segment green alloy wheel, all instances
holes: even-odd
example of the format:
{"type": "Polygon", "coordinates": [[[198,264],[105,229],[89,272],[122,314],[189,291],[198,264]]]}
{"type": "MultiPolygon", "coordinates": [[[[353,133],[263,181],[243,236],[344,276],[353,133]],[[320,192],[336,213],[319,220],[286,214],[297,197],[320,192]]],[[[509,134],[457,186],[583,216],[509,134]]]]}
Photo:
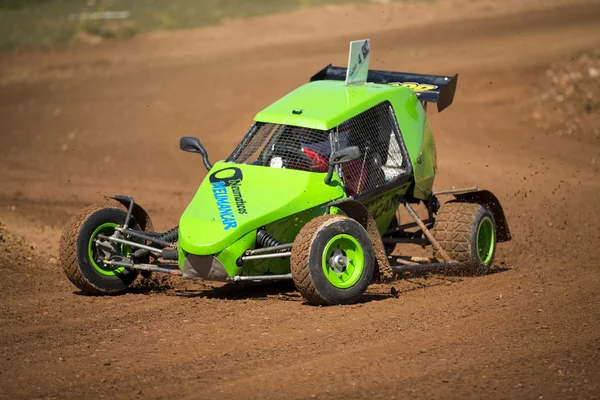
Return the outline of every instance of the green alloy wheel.
{"type": "MultiPolygon", "coordinates": [[[[101,262],[105,259],[118,256],[128,258],[131,254],[133,249],[129,246],[118,244],[102,239],[102,236],[109,236],[113,234],[116,227],[124,223],[127,213],[123,209],[104,205],[95,205],[86,208],[72,218],[61,236],[60,249],[60,261],[68,279],[84,292],[92,294],[119,294],[125,292],[128,286],[134,281],[138,274],[136,271],[121,267],[112,266],[101,262]]],[[[130,228],[140,230],[139,223],[132,217],[129,224],[130,228]]]]}
{"type": "Polygon", "coordinates": [[[360,244],[355,238],[347,234],[340,234],[333,237],[326,245],[323,254],[322,263],[323,271],[328,281],[335,287],[345,289],[351,287],[358,282],[364,271],[364,253],[360,244]]]}
{"type": "Polygon", "coordinates": [[[491,218],[486,216],[480,220],[476,237],[476,245],[479,264],[488,265],[494,256],[495,244],[494,224],[491,218]]]}
{"type": "MultiPolygon", "coordinates": [[[[114,228],[119,225],[115,223],[110,222],[100,225],[92,234],[88,242],[88,256],[94,268],[103,275],[112,276],[124,273],[125,269],[124,267],[117,267],[106,265],[102,263],[102,258],[104,255],[101,249],[100,250],[97,241],[98,235],[111,236],[115,230],[114,228]]],[[[121,254],[127,257],[131,256],[131,246],[120,245],[115,248],[119,249],[121,254]]]]}
{"type": "MultiPolygon", "coordinates": [[[[483,203],[451,201],[442,205],[437,214],[432,234],[451,259],[461,262],[468,274],[481,275],[489,273],[495,256],[496,244],[496,227],[494,217],[488,207],[483,203]]],[[[434,257],[443,262],[443,257],[434,250],[434,257]]]]}
{"type": "Polygon", "coordinates": [[[373,248],[369,237],[365,229],[356,221],[348,217],[337,215],[323,215],[312,220],[304,226],[297,236],[293,244],[291,258],[291,269],[294,282],[296,286],[308,303],[314,305],[329,305],[354,303],[359,300],[373,279],[375,260],[373,248]]]}

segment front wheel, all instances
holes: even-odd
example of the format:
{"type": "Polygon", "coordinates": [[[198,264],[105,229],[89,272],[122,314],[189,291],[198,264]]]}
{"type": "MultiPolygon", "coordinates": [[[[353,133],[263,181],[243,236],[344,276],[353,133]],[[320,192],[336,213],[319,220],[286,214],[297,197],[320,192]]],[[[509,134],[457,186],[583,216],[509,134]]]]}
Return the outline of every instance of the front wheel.
{"type": "MultiPolygon", "coordinates": [[[[124,224],[127,214],[123,209],[102,205],[94,205],[86,208],[72,218],[64,230],[60,242],[60,261],[66,275],[72,283],[82,291],[92,294],[119,294],[124,292],[137,276],[137,271],[105,264],[103,260],[117,256],[128,258],[131,254],[132,250],[130,246],[117,244],[101,238],[111,236],[114,232],[116,227],[124,224]]],[[[138,224],[132,216],[129,223],[131,229],[141,230],[138,224]]]]}
{"type": "Polygon", "coordinates": [[[291,258],[291,270],[293,279],[296,286],[308,303],[312,305],[329,305],[354,303],[359,300],[373,279],[375,259],[372,243],[365,229],[356,221],[348,217],[337,215],[325,215],[313,219],[303,227],[297,236],[293,244],[291,258]]]}

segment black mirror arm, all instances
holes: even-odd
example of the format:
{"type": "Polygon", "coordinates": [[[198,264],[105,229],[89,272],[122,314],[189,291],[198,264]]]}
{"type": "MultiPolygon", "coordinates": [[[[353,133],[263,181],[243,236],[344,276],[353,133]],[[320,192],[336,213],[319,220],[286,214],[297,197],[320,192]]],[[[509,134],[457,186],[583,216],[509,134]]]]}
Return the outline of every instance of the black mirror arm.
{"type": "Polygon", "coordinates": [[[330,162],[327,174],[324,180],[324,183],[328,185],[329,185],[333,176],[334,168],[334,164],[331,164],[330,162]]]}
{"type": "Polygon", "coordinates": [[[204,148],[203,145],[199,150],[199,151],[202,156],[203,163],[208,172],[209,171],[211,170],[213,165],[209,161],[207,152],[204,148]]]}

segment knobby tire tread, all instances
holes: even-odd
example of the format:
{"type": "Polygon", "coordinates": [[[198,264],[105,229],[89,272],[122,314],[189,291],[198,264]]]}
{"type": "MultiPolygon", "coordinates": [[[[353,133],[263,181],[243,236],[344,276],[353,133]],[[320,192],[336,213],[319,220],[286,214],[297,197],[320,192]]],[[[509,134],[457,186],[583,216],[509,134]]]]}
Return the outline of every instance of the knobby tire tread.
{"type": "MultiPolygon", "coordinates": [[[[442,205],[437,214],[434,228],[432,234],[449,256],[452,259],[462,263],[467,267],[471,267],[471,228],[477,213],[482,205],[478,203],[472,203],[451,201],[442,205]]],[[[440,253],[434,250],[434,257],[439,260],[443,259],[440,253]]]]}
{"type": "Polygon", "coordinates": [[[291,270],[294,283],[297,288],[308,303],[314,305],[326,305],[327,301],[318,292],[311,279],[309,265],[310,249],[316,235],[323,226],[335,221],[346,218],[344,216],[333,214],[330,214],[317,217],[310,221],[301,229],[293,243],[291,258],[291,270]]]}
{"type": "Polygon", "coordinates": [[[60,263],[68,279],[77,287],[81,290],[93,294],[102,294],[103,292],[88,283],[81,273],[79,267],[77,257],[77,241],[79,232],[82,226],[91,215],[100,210],[107,207],[107,204],[99,204],[89,206],[83,209],[68,222],[64,229],[60,239],[59,254],[60,263]]]}

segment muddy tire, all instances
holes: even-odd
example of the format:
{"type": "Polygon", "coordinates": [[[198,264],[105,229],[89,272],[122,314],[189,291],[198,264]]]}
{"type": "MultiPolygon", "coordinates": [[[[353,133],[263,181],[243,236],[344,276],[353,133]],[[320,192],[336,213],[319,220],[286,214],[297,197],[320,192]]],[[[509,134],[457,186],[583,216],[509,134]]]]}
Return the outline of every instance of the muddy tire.
{"type": "Polygon", "coordinates": [[[297,236],[293,244],[291,258],[291,270],[294,283],[309,305],[321,305],[350,304],[359,300],[373,279],[375,263],[375,257],[372,245],[366,230],[356,221],[348,217],[336,215],[325,215],[313,219],[303,227],[297,236]]]}
{"type": "MultiPolygon", "coordinates": [[[[461,262],[465,272],[474,275],[483,275],[489,273],[495,256],[496,248],[496,227],[493,214],[484,203],[450,201],[442,205],[437,214],[432,234],[451,259],[461,262]]],[[[442,255],[436,252],[434,247],[434,257],[443,263],[442,255]]]]}
{"type": "MultiPolygon", "coordinates": [[[[75,286],[84,292],[91,294],[120,294],[126,291],[127,287],[134,281],[138,274],[138,272],[124,268],[106,266],[97,260],[100,256],[94,240],[100,233],[109,236],[114,232],[114,227],[124,224],[127,212],[120,207],[103,205],[94,205],[86,208],[72,218],[66,226],[61,236],[59,252],[60,262],[67,277],[75,286]]],[[[129,227],[133,229],[140,229],[139,225],[132,216],[130,220],[129,227]]],[[[130,250],[121,246],[119,251],[126,252],[130,250]]]]}

